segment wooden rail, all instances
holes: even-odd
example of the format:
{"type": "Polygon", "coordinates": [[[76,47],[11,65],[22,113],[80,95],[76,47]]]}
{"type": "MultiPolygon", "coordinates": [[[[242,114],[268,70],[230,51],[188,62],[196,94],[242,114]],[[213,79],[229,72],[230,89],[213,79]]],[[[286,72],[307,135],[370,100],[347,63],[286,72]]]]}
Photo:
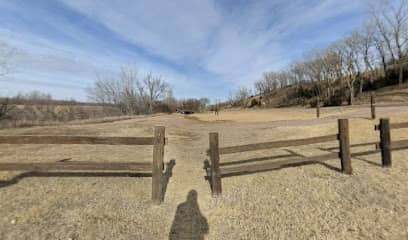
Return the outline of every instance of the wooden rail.
{"type": "Polygon", "coordinates": [[[152,163],[140,163],[118,162],[105,162],[107,163],[99,162],[57,162],[53,163],[0,163],[0,167],[1,171],[80,171],[94,171],[99,170],[122,171],[134,171],[147,172],[151,171],[152,167],[152,163]]]}
{"type": "Polygon", "coordinates": [[[163,200],[163,187],[164,147],[166,143],[165,132],[165,127],[155,127],[154,132],[154,137],[100,137],[78,136],[0,136],[0,144],[90,144],[95,145],[99,144],[104,145],[153,145],[153,163],[111,162],[66,162],[40,163],[16,163],[12,162],[0,163],[0,171],[133,171],[152,174],[152,200],[154,204],[160,204],[163,200]]]}
{"type": "Polygon", "coordinates": [[[96,144],[105,145],[153,145],[156,138],[150,137],[142,137],[138,138],[134,137],[100,137],[78,136],[46,136],[42,135],[34,136],[18,135],[20,136],[0,136],[0,144],[59,144],[87,144],[98,145],[96,144]]]}
{"type": "Polygon", "coordinates": [[[331,159],[340,158],[342,172],[348,174],[352,174],[350,144],[348,119],[338,119],[338,134],[333,135],[301,139],[280,141],[254,144],[245,145],[219,148],[219,136],[217,132],[210,133],[209,140],[209,147],[208,154],[210,157],[210,172],[209,170],[212,192],[213,196],[221,195],[222,189],[222,177],[233,175],[239,175],[248,173],[252,173],[277,169],[287,166],[310,162],[319,162],[326,161],[331,159]],[[237,164],[220,164],[220,155],[267,149],[306,145],[334,141],[339,140],[339,153],[332,153],[324,155],[311,157],[304,157],[292,159],[287,159],[279,161],[260,163],[253,163],[243,162],[246,164],[235,163],[237,164]]]}
{"type": "Polygon", "coordinates": [[[393,129],[401,129],[408,128],[408,122],[404,122],[400,123],[394,123],[390,124],[390,128],[393,129]]]}
{"type": "Polygon", "coordinates": [[[243,165],[227,167],[221,167],[221,175],[224,176],[237,173],[244,174],[258,172],[263,171],[267,171],[282,168],[286,166],[290,166],[303,163],[312,162],[323,162],[328,160],[335,159],[339,157],[339,153],[331,153],[329,154],[311,157],[296,159],[292,159],[270,162],[253,164],[249,165],[243,165]]]}
{"type": "Polygon", "coordinates": [[[303,139],[289,140],[261,143],[244,145],[238,146],[228,147],[224,147],[219,149],[219,155],[238,153],[250,151],[254,151],[267,149],[287,147],[307,145],[320,143],[325,142],[334,141],[338,140],[338,135],[337,134],[333,135],[323,136],[303,139]]]}

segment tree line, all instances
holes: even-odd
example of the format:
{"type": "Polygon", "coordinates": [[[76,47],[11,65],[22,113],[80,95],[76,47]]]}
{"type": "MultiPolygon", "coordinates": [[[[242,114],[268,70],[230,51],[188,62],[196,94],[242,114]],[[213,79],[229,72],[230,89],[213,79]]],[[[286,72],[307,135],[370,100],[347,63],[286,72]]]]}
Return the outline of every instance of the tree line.
{"type": "MultiPolygon", "coordinates": [[[[340,105],[344,100],[353,105],[354,98],[365,90],[375,88],[375,84],[389,85],[397,83],[402,84],[406,78],[408,55],[408,0],[399,0],[398,2],[392,1],[379,1],[368,6],[369,19],[360,27],[341,39],[322,49],[316,49],[306,54],[303,60],[293,62],[283,71],[271,71],[265,72],[260,80],[255,82],[254,87],[256,93],[267,95],[275,90],[291,86],[295,86],[293,97],[302,97],[309,98],[319,96],[326,105],[340,105]]],[[[237,95],[249,94],[249,90],[244,93],[239,89],[237,95]]]]}
{"type": "Polygon", "coordinates": [[[105,77],[100,74],[96,74],[96,80],[92,86],[87,89],[88,97],[90,101],[102,104],[112,104],[118,107],[125,114],[131,115],[136,114],[151,114],[157,112],[176,112],[178,109],[198,112],[199,111],[204,111],[209,103],[209,98],[193,99],[195,98],[177,100],[174,96],[170,84],[165,81],[162,76],[149,73],[142,77],[139,76],[137,69],[133,66],[122,66],[118,78],[111,78],[105,77]]]}

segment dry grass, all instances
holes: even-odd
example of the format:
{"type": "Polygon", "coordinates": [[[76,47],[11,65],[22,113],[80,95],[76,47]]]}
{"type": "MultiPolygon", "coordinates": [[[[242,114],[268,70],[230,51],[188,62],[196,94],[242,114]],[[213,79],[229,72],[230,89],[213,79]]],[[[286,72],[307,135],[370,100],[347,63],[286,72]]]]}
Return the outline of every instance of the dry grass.
{"type": "MultiPolygon", "coordinates": [[[[187,119],[177,115],[165,115],[98,124],[54,126],[4,130],[0,134],[53,134],[119,136],[152,136],[154,125],[165,125],[169,141],[166,151],[166,161],[173,159],[177,162],[168,185],[165,202],[159,206],[153,206],[150,201],[151,191],[151,179],[130,177],[118,174],[100,177],[90,174],[78,175],[66,173],[54,174],[36,174],[9,172],[0,172],[0,239],[168,239],[172,225],[183,225],[192,230],[193,208],[174,223],[177,206],[184,202],[189,191],[195,189],[198,193],[198,202],[201,213],[207,220],[209,229],[206,239],[408,239],[408,201],[408,163],[404,157],[408,151],[394,152],[394,166],[390,169],[384,169],[378,165],[380,161],[379,155],[365,156],[352,161],[354,173],[351,177],[334,170],[339,168],[339,160],[328,161],[327,165],[315,164],[249,175],[223,178],[223,196],[212,199],[208,183],[204,179],[203,162],[206,158],[205,152],[208,146],[208,131],[220,132],[220,146],[226,146],[282,139],[292,139],[332,134],[337,131],[335,117],[319,120],[323,124],[302,126],[302,121],[296,121],[297,126],[284,127],[268,121],[288,119],[307,119],[315,116],[306,109],[280,109],[273,110],[220,113],[229,122],[204,122],[212,120],[203,115],[196,115],[201,121],[187,119]]],[[[147,161],[151,159],[152,147],[54,146],[45,145],[33,146],[18,146],[0,145],[0,161],[55,161],[63,159],[98,161],[147,161]]],[[[271,151],[264,151],[222,156],[222,162],[262,158],[290,154],[289,150],[309,156],[328,152],[318,149],[329,145],[314,145],[271,151]]],[[[372,128],[376,121],[355,118],[350,122],[352,143],[370,142],[379,139],[372,128]]],[[[380,115],[391,117],[393,122],[408,121],[408,111],[402,112],[387,112],[380,115]]],[[[408,138],[408,130],[393,131],[393,140],[408,138]]],[[[336,113],[334,109],[332,114],[350,114],[348,110],[336,113]]],[[[370,148],[359,148],[352,151],[362,151],[370,148]]]]}
{"type": "MultiPolygon", "coordinates": [[[[252,110],[240,110],[224,111],[220,112],[217,116],[212,113],[201,113],[190,116],[190,118],[196,119],[198,120],[211,122],[218,121],[250,122],[261,122],[276,121],[291,120],[312,119],[316,118],[316,110],[311,108],[305,108],[295,107],[293,108],[276,108],[272,109],[252,110]]],[[[348,108],[344,107],[338,107],[334,108],[321,108],[321,115],[325,117],[335,116],[336,115],[350,113],[354,113],[359,111],[359,109],[348,108]]]]}

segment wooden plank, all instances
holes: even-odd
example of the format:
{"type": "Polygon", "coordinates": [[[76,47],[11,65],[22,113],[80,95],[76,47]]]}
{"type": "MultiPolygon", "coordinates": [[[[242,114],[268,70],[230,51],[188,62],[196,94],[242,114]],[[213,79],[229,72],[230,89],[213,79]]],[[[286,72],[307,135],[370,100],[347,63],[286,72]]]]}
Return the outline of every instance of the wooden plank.
{"type": "Polygon", "coordinates": [[[247,164],[235,166],[229,166],[221,167],[221,175],[240,174],[254,173],[257,172],[278,169],[292,165],[300,164],[304,163],[323,162],[329,160],[338,158],[338,153],[332,153],[324,155],[316,156],[297,159],[290,159],[279,161],[264,162],[255,164],[247,164]]]}
{"type": "Polygon", "coordinates": [[[394,123],[390,124],[390,129],[399,129],[408,128],[408,122],[404,122],[402,123],[394,123]]]}
{"type": "Polygon", "coordinates": [[[221,175],[219,163],[220,159],[219,150],[219,138],[218,133],[210,133],[209,138],[210,155],[211,167],[211,184],[213,197],[221,194],[222,192],[222,188],[221,175]]]}
{"type": "Polygon", "coordinates": [[[54,162],[52,163],[0,163],[0,171],[99,171],[97,170],[106,171],[132,171],[151,172],[151,163],[141,163],[119,162],[54,162]]]}
{"type": "Polygon", "coordinates": [[[229,147],[224,147],[219,149],[219,153],[222,154],[230,154],[243,152],[261,150],[265,149],[278,148],[295,146],[299,146],[320,143],[325,142],[334,141],[338,139],[338,135],[330,135],[328,136],[323,136],[303,139],[289,140],[285,140],[273,142],[261,143],[245,145],[229,147]]]}
{"type": "Polygon", "coordinates": [[[154,145],[154,138],[150,137],[101,137],[79,136],[43,136],[45,135],[33,136],[22,135],[20,136],[0,136],[0,144],[91,144],[114,145],[154,145]]]}
{"type": "Polygon", "coordinates": [[[165,127],[159,126],[161,127],[155,127],[154,136],[155,141],[154,142],[153,153],[152,176],[152,200],[154,204],[158,205],[164,200],[162,195],[163,191],[162,187],[163,183],[162,184],[163,174],[164,153],[165,135],[165,127]]]}
{"type": "Polygon", "coordinates": [[[382,160],[382,165],[385,167],[391,167],[392,165],[391,141],[390,124],[390,120],[388,119],[380,119],[380,141],[382,160]]]}
{"type": "Polygon", "coordinates": [[[346,174],[352,174],[351,158],[350,147],[349,126],[349,122],[348,119],[339,119],[338,121],[339,135],[339,148],[341,163],[342,172],[346,174]]]}
{"type": "Polygon", "coordinates": [[[408,140],[401,140],[397,141],[393,141],[391,144],[391,148],[392,150],[397,149],[408,147],[408,140]]]}

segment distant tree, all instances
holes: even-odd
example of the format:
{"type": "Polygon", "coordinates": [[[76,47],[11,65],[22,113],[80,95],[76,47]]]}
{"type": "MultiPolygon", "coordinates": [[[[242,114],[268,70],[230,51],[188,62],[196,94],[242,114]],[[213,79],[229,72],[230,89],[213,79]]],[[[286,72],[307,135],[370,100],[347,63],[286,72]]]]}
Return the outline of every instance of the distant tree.
{"type": "Polygon", "coordinates": [[[238,88],[235,94],[234,102],[242,106],[244,106],[246,100],[250,97],[251,93],[249,89],[246,87],[242,86],[238,88]]]}
{"type": "Polygon", "coordinates": [[[144,87],[139,86],[139,88],[143,93],[145,91],[141,89],[146,89],[146,93],[141,95],[143,95],[147,94],[147,104],[149,107],[149,113],[153,112],[154,103],[159,100],[165,97],[169,92],[171,88],[170,88],[169,84],[164,81],[161,76],[155,76],[151,73],[150,73],[145,76],[145,77],[143,81],[144,83],[144,87]]]}
{"type": "Polygon", "coordinates": [[[384,43],[390,57],[391,62],[398,67],[398,81],[401,85],[405,77],[403,75],[404,71],[403,69],[408,49],[408,0],[400,0],[395,3],[394,1],[380,1],[380,4],[375,5],[371,5],[371,14],[382,42],[384,43]]]}
{"type": "Polygon", "coordinates": [[[356,93],[355,90],[355,84],[358,78],[361,73],[361,64],[359,56],[360,53],[359,48],[359,35],[355,32],[345,39],[343,43],[344,58],[345,60],[344,71],[346,75],[344,79],[346,83],[349,90],[349,104],[352,105],[354,101],[354,97],[356,93]]]}
{"type": "Polygon", "coordinates": [[[119,79],[109,78],[104,78],[99,74],[97,74],[95,84],[87,89],[89,99],[98,103],[107,103],[116,105],[126,114],[132,114],[153,113],[154,105],[159,101],[164,99],[171,90],[170,86],[160,77],[155,76],[151,73],[147,74],[141,83],[138,78],[138,73],[135,67],[121,67],[121,71],[119,79]]]}
{"type": "Polygon", "coordinates": [[[5,75],[10,72],[10,67],[11,59],[15,56],[16,50],[17,49],[13,48],[5,43],[1,42],[0,43],[0,77],[5,75]]]}
{"type": "Polygon", "coordinates": [[[256,82],[255,83],[255,88],[258,93],[263,94],[267,94],[271,92],[279,87],[279,77],[277,73],[275,72],[269,71],[271,72],[264,72],[262,76],[262,79],[256,82]]]}
{"type": "Polygon", "coordinates": [[[207,98],[201,98],[199,99],[200,105],[200,111],[205,111],[205,110],[209,104],[210,102],[211,101],[207,98]]]}
{"type": "Polygon", "coordinates": [[[9,103],[9,99],[7,97],[0,102],[0,121],[5,119],[9,118],[9,115],[12,110],[13,110],[14,106],[9,103]]]}

